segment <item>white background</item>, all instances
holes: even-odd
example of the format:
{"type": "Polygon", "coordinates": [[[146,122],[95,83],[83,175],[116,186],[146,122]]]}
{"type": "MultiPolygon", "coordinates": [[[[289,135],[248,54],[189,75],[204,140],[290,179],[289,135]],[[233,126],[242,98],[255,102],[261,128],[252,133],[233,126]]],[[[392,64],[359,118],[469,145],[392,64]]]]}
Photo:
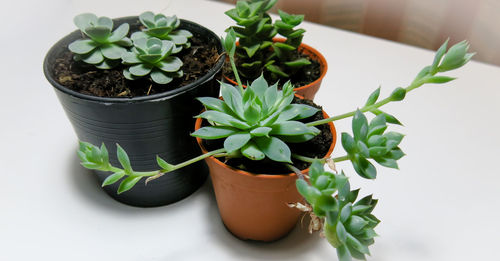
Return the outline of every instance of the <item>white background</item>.
{"type": "MultiPolygon", "coordinates": [[[[100,16],[118,17],[138,14],[147,10],[164,13],[200,23],[220,35],[233,22],[222,13],[231,6],[207,1],[97,1],[29,0],[11,2],[1,8],[0,14],[3,19],[0,70],[2,77],[0,111],[1,126],[0,175],[0,260],[305,260],[336,260],[336,251],[316,235],[309,236],[300,225],[287,237],[277,242],[266,244],[240,241],[227,232],[221,223],[210,182],[185,200],[169,206],[149,209],[134,208],[115,202],[102,191],[90,172],[80,167],[76,155],[77,139],[51,87],[42,74],[42,61],[50,46],[75,28],[71,19],[81,12],[94,12],[100,16]]],[[[406,127],[393,129],[407,134],[402,146],[407,156],[400,160],[400,171],[380,167],[378,180],[369,181],[358,178],[348,163],[339,164],[351,178],[352,187],[362,187],[362,195],[373,193],[380,201],[374,213],[383,221],[377,228],[378,235],[369,260],[499,260],[497,247],[500,242],[500,174],[498,168],[500,152],[500,124],[498,120],[500,109],[500,68],[471,61],[465,68],[449,74],[460,78],[444,86],[430,85],[410,93],[403,103],[389,104],[385,110],[396,115],[406,127]]],[[[316,99],[331,116],[362,106],[371,91],[381,84],[383,97],[399,86],[406,86],[421,68],[432,62],[433,52],[304,22],[307,31],[304,42],[322,51],[329,64],[329,70],[316,99]]],[[[350,119],[336,123],[338,131],[350,131],[350,119]]],[[[336,156],[344,155],[339,143],[334,152],[336,156]]]]}

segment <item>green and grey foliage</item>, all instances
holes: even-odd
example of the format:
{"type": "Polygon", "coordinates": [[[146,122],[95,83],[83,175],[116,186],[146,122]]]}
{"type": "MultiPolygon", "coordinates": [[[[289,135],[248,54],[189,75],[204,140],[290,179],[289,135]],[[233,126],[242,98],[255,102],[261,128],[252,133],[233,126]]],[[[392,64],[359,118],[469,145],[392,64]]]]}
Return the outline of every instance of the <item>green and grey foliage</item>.
{"type": "Polygon", "coordinates": [[[395,132],[385,132],[387,127],[385,114],[382,113],[374,118],[368,124],[367,117],[358,109],[352,120],[352,129],[354,137],[344,131],[341,135],[341,142],[356,172],[361,176],[368,179],[375,179],[377,174],[376,167],[367,159],[372,159],[381,165],[386,167],[398,169],[397,161],[405,155],[398,146],[405,135],[395,132]]]}
{"type": "Polygon", "coordinates": [[[132,43],[130,39],[126,37],[129,31],[129,25],[126,23],[122,24],[113,31],[113,21],[107,17],[98,17],[94,14],[88,13],[78,15],[74,19],[74,23],[88,39],[82,39],[74,41],[68,46],[69,50],[75,54],[74,57],[76,60],[80,60],[86,63],[91,64],[100,69],[110,69],[120,64],[122,54],[126,51],[126,47],[132,46],[132,43]]]}
{"type": "Polygon", "coordinates": [[[254,79],[266,69],[276,80],[280,77],[288,77],[292,73],[303,66],[310,64],[309,60],[302,58],[297,60],[291,55],[301,43],[305,29],[293,29],[304,20],[304,15],[291,15],[280,10],[280,19],[273,24],[272,20],[267,11],[275,5],[278,0],[259,0],[245,1],[241,0],[237,2],[236,7],[225,13],[236,22],[236,26],[232,26],[228,28],[234,30],[239,41],[236,52],[240,61],[238,69],[241,74],[247,78],[254,79]],[[286,38],[285,42],[279,42],[273,43],[273,37],[278,34],[286,38]],[[268,49],[273,50],[269,55],[268,49]]]}
{"type": "Polygon", "coordinates": [[[373,229],[381,222],[371,213],[379,200],[373,199],[371,195],[365,197],[356,201],[360,189],[351,191],[349,181],[343,172],[336,174],[324,171],[322,163],[318,160],[312,163],[309,172],[309,183],[302,179],[296,180],[296,185],[299,192],[307,201],[311,206],[315,215],[324,220],[324,230],[325,236],[329,243],[337,249],[337,253],[340,261],[348,261],[353,258],[365,260],[365,256],[370,254],[368,247],[374,243],[374,239],[377,235],[373,229]]]}
{"type": "Polygon", "coordinates": [[[163,40],[168,40],[174,42],[176,46],[180,46],[184,48],[189,48],[191,44],[190,45],[189,38],[193,37],[192,33],[187,30],[181,29],[176,29],[180,26],[180,21],[175,15],[168,17],[162,14],[155,14],[149,11],[142,13],[139,17],[140,21],[145,28],[140,32],[134,32],[131,37],[133,41],[140,38],[147,38],[154,37],[163,40]]]}
{"type": "Polygon", "coordinates": [[[277,84],[270,86],[262,76],[257,79],[246,89],[239,89],[221,82],[221,92],[223,100],[209,97],[197,98],[205,106],[206,111],[197,116],[206,120],[213,125],[198,129],[191,135],[204,139],[225,139],[224,147],[227,152],[236,155],[242,155],[253,160],[261,160],[266,157],[278,162],[291,162],[291,152],[286,142],[298,143],[308,141],[320,132],[317,128],[307,126],[298,120],[310,117],[319,110],[308,105],[298,104],[291,104],[294,97],[293,87],[289,82],[285,83],[282,90],[278,90],[277,84]]]}
{"type": "Polygon", "coordinates": [[[135,80],[143,77],[149,75],[154,82],[158,84],[167,84],[177,77],[182,77],[184,71],[180,70],[183,64],[179,58],[171,55],[178,52],[183,48],[179,47],[176,47],[173,42],[166,40],[162,40],[155,38],[138,38],[133,41],[134,46],[130,52],[127,52],[122,55],[123,64],[129,65],[130,66],[122,71],[126,79],[135,80]]]}

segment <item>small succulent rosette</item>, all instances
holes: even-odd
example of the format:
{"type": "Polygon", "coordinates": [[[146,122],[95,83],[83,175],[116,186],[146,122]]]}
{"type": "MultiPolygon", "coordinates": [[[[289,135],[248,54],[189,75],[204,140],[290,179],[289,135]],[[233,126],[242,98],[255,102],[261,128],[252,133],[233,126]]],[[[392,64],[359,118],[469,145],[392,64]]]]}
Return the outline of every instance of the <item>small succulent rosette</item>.
{"type": "Polygon", "coordinates": [[[127,52],[122,55],[123,64],[130,66],[123,70],[124,77],[130,80],[135,80],[148,75],[151,77],[152,81],[158,84],[168,84],[175,78],[182,77],[183,73],[181,69],[183,63],[179,58],[172,55],[180,51],[182,48],[178,47],[177,48],[173,42],[156,38],[140,38],[133,41],[134,46],[131,52],[127,52]]]}
{"type": "Polygon", "coordinates": [[[86,13],[78,15],[74,19],[74,23],[81,31],[85,35],[90,38],[77,40],[73,42],[68,46],[69,50],[75,54],[73,58],[95,66],[100,69],[110,69],[120,64],[121,60],[122,54],[126,52],[126,47],[132,46],[132,41],[126,37],[129,31],[129,24],[125,23],[120,25],[113,32],[113,21],[107,17],[97,17],[95,14],[86,13]]]}
{"type": "Polygon", "coordinates": [[[191,44],[190,45],[189,39],[193,36],[191,32],[181,29],[177,29],[180,25],[180,21],[175,15],[168,17],[162,14],[155,14],[151,12],[144,12],[139,16],[139,20],[145,28],[140,32],[136,32],[131,36],[133,40],[141,38],[149,38],[154,37],[163,40],[168,40],[174,42],[176,46],[181,46],[184,48],[189,48],[191,44]]]}

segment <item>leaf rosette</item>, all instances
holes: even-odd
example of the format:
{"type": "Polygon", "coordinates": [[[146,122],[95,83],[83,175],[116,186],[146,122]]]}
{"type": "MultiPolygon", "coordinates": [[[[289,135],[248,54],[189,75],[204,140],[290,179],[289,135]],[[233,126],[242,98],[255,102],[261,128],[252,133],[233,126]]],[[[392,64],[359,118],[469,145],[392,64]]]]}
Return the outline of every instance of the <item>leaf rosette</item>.
{"type": "Polygon", "coordinates": [[[163,40],[168,40],[174,42],[176,46],[181,46],[184,48],[189,48],[191,44],[190,45],[189,39],[194,35],[187,30],[181,29],[177,29],[180,25],[180,21],[175,15],[168,17],[162,14],[155,14],[149,11],[143,13],[139,16],[139,20],[145,28],[140,32],[136,32],[130,37],[134,40],[141,38],[149,38],[154,37],[163,40]]]}
{"type": "Polygon", "coordinates": [[[129,31],[129,24],[125,23],[120,25],[113,32],[113,21],[107,17],[98,17],[94,14],[88,13],[78,15],[74,19],[74,23],[88,39],[82,39],[74,41],[68,46],[69,50],[75,54],[74,59],[82,61],[86,63],[91,64],[100,69],[110,69],[120,64],[121,55],[126,52],[126,47],[132,46],[132,41],[126,37],[129,31]]]}
{"type": "Polygon", "coordinates": [[[197,116],[208,121],[211,125],[196,130],[192,135],[203,139],[224,139],[224,149],[231,154],[242,155],[252,160],[261,160],[266,157],[272,160],[280,162],[291,162],[291,151],[286,143],[300,143],[311,139],[321,132],[315,127],[310,127],[297,120],[309,117],[320,111],[316,108],[302,104],[292,104],[294,96],[293,87],[289,82],[285,83],[282,90],[278,90],[277,84],[270,86],[262,76],[257,79],[246,89],[239,89],[221,82],[221,92],[223,100],[209,97],[197,98],[207,109],[197,116]]]}
{"type": "Polygon", "coordinates": [[[180,70],[183,64],[179,58],[172,55],[180,51],[181,47],[176,47],[174,43],[170,41],[157,39],[158,38],[138,38],[133,41],[134,46],[131,52],[125,52],[122,56],[123,63],[130,66],[122,71],[126,79],[135,80],[143,77],[149,75],[153,81],[158,84],[167,84],[177,77],[182,77],[184,71],[180,70]]]}

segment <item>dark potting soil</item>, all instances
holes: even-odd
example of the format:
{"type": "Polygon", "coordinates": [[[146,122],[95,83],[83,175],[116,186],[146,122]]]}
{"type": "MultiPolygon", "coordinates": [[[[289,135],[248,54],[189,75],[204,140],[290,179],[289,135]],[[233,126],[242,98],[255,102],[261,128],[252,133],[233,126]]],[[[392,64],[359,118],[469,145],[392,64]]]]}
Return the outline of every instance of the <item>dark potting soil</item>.
{"type": "MultiPolygon", "coordinates": [[[[284,83],[289,80],[290,80],[294,87],[298,87],[307,85],[313,82],[318,79],[321,75],[321,68],[320,63],[309,56],[309,55],[301,53],[296,50],[292,56],[293,60],[304,58],[310,61],[312,63],[299,69],[297,72],[289,73],[290,77],[288,78],[282,77],[278,79],[273,79],[270,72],[264,69],[264,76],[267,81],[273,84],[276,82],[279,82],[279,88],[284,83]]],[[[223,74],[231,79],[236,82],[230,62],[226,62],[223,68],[223,74]]],[[[248,79],[244,77],[240,73],[240,78],[244,86],[248,83],[246,82],[250,83],[255,79],[248,79]]],[[[238,67],[241,62],[236,55],[235,62],[238,67]]]]}
{"type": "Polygon", "coordinates": [[[149,77],[144,77],[140,79],[132,81],[128,80],[124,77],[122,72],[125,67],[124,65],[120,65],[112,69],[106,70],[97,69],[93,66],[80,61],[74,61],[72,53],[68,50],[60,57],[56,59],[55,68],[55,79],[62,85],[70,89],[84,94],[102,97],[131,97],[144,96],[163,92],[187,85],[207,73],[216,63],[219,57],[216,47],[207,48],[204,42],[195,34],[190,40],[192,46],[175,55],[183,61],[183,65],[181,69],[184,73],[183,77],[176,78],[168,84],[164,85],[157,84],[151,81],[149,77]]]}
{"type": "MultiPolygon", "coordinates": [[[[328,124],[315,126],[322,132],[309,141],[302,143],[287,143],[292,153],[313,158],[322,158],[327,154],[333,139],[331,131],[328,124]]],[[[229,166],[253,173],[276,174],[286,174],[292,172],[282,164],[272,161],[267,158],[259,161],[254,161],[244,157],[243,158],[231,159],[218,158],[229,166]]],[[[222,148],[223,146],[224,139],[217,140],[204,140],[203,143],[206,149],[209,151],[222,148]]],[[[324,119],[322,111],[320,111],[307,119],[299,120],[304,123],[324,119]]],[[[299,169],[303,170],[309,167],[310,163],[300,161],[292,158],[293,165],[299,169]]],[[[323,108],[315,104],[312,101],[303,99],[295,98],[292,103],[301,104],[306,104],[321,109],[323,108]]],[[[209,124],[205,121],[203,125],[206,126],[209,124]]]]}

